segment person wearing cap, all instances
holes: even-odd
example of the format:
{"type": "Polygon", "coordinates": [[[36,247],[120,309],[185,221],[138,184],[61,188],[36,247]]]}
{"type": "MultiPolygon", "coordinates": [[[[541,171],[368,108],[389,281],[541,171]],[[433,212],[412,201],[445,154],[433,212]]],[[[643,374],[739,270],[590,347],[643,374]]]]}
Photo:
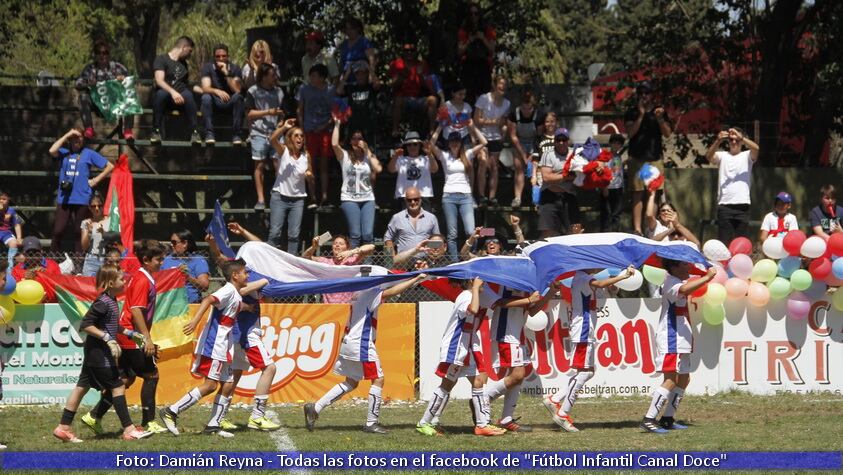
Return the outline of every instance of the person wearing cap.
{"type": "Polygon", "coordinates": [[[776,195],[774,203],[774,211],[767,213],[762,221],[759,238],[761,244],[769,237],[783,238],[789,230],[795,230],[799,229],[798,222],[795,216],[789,212],[793,201],[792,197],[788,192],[782,191],[776,195]]]}
{"type": "Polygon", "coordinates": [[[430,159],[426,150],[422,154],[424,142],[416,131],[408,131],[403,139],[402,146],[394,150],[387,167],[389,172],[397,175],[394,197],[398,202],[399,209],[405,205],[399,201],[404,198],[407,190],[416,187],[425,201],[424,205],[429,209],[431,197],[433,199],[432,175],[438,172],[439,168],[438,161],[430,159]]]}
{"type": "Polygon", "coordinates": [[[367,61],[361,60],[353,63],[351,68],[344,71],[338,83],[336,90],[337,96],[344,98],[348,103],[351,113],[344,128],[346,134],[345,139],[359,131],[368,140],[370,145],[375,149],[376,127],[378,121],[377,96],[381,89],[381,84],[375,75],[375,82],[370,82],[370,69],[367,61]],[[351,75],[355,76],[355,81],[349,81],[351,75]]]}
{"type": "Polygon", "coordinates": [[[539,208],[539,221],[538,228],[543,238],[571,233],[575,234],[583,231],[581,221],[578,201],[575,193],[574,174],[564,174],[563,170],[569,151],[570,132],[565,128],[557,128],[554,133],[554,147],[544,152],[539,164],[541,168],[542,186],[539,208]]]}
{"type": "Polygon", "coordinates": [[[428,121],[429,131],[434,129],[438,103],[436,95],[437,91],[430,91],[424,79],[431,74],[426,60],[419,60],[415,45],[411,43],[405,43],[402,47],[400,56],[392,61],[389,66],[390,86],[393,91],[392,120],[392,135],[397,135],[403,113],[414,114],[423,113],[428,121]]]}
{"type": "MultiPolygon", "coordinates": [[[[350,67],[353,62],[362,60],[367,61],[370,67],[370,82],[375,83],[375,72],[378,63],[375,46],[364,34],[364,25],[359,19],[352,17],[348,17],[344,22],[344,31],[347,38],[339,45],[340,61],[340,68],[343,72],[350,67]]],[[[349,81],[356,81],[355,76],[350,76],[349,81]]]]}
{"type": "MultiPolygon", "coordinates": [[[[663,107],[656,103],[653,96],[654,89],[650,81],[643,81],[636,88],[635,104],[625,114],[626,133],[629,138],[628,160],[628,171],[632,187],[633,215],[633,229],[636,234],[643,235],[642,224],[647,188],[644,182],[638,175],[644,164],[648,163],[657,168],[663,175],[664,171],[662,146],[664,139],[670,137],[672,130],[671,122],[663,107]]],[[[657,189],[663,190],[663,185],[657,189]]]]}
{"type": "Polygon", "coordinates": [[[21,250],[24,257],[24,261],[13,268],[12,273],[13,278],[18,282],[25,280],[35,280],[42,284],[45,291],[44,303],[52,303],[56,302],[56,296],[54,286],[42,277],[42,273],[57,276],[62,274],[61,270],[57,262],[51,259],[45,257],[40,241],[36,236],[28,236],[23,239],[21,250]]]}
{"type": "Polygon", "coordinates": [[[105,254],[105,244],[103,240],[103,235],[109,227],[110,218],[104,216],[103,204],[104,200],[100,193],[94,192],[89,203],[91,218],[82,221],[81,226],[81,245],[86,253],[83,263],[82,272],[82,276],[95,276],[97,272],[103,263],[105,254]]]}
{"type": "Polygon", "coordinates": [[[820,203],[810,211],[810,222],[813,233],[827,240],[832,233],[843,233],[843,226],[841,222],[843,218],[843,207],[836,204],[836,189],[834,185],[830,184],[825,184],[820,189],[820,203]]]}
{"type": "MultiPolygon", "coordinates": [[[[328,70],[326,66],[321,64],[315,64],[309,71],[310,84],[303,84],[299,90],[299,102],[297,112],[298,125],[303,128],[305,135],[305,145],[308,153],[314,162],[319,162],[319,178],[321,193],[319,200],[320,204],[325,204],[328,199],[328,159],[334,155],[331,146],[331,127],[333,123],[332,110],[334,103],[335,92],[334,87],[327,82],[328,76],[328,70]]],[[[313,208],[316,206],[312,203],[308,207],[313,208]]]]}
{"type": "Polygon", "coordinates": [[[749,237],[749,231],[750,187],[752,168],[758,157],[759,147],[756,143],[745,137],[743,131],[739,128],[730,128],[719,133],[716,139],[709,148],[706,155],[707,160],[712,164],[718,166],[718,202],[717,213],[718,237],[721,242],[728,243],[738,236],[749,237]],[[724,143],[728,143],[728,150],[719,150],[724,143]],[[747,149],[743,150],[744,145],[747,149]]]}
{"type": "Polygon", "coordinates": [[[326,43],[323,33],[319,31],[310,31],[305,36],[305,54],[301,60],[302,76],[303,82],[309,84],[309,77],[308,73],[313,66],[317,64],[321,64],[325,65],[328,71],[328,81],[333,84],[340,77],[338,66],[336,61],[324,48],[326,43]]]}

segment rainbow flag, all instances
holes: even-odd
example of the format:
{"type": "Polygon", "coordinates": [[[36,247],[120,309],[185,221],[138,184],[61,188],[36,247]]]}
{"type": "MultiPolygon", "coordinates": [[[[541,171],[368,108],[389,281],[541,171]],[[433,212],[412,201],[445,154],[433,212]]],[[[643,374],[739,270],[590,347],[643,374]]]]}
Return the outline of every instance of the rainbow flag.
{"type": "MultiPolygon", "coordinates": [[[[155,311],[151,333],[154,342],[163,350],[179,347],[193,342],[193,338],[183,334],[182,327],[191,319],[185,286],[187,277],[178,269],[168,269],[154,274],[157,291],[155,311]]],[[[98,295],[94,277],[55,275],[49,275],[42,273],[47,285],[54,287],[58,302],[68,319],[79,322],[98,295]]],[[[117,298],[122,307],[123,295],[117,298]]]]}

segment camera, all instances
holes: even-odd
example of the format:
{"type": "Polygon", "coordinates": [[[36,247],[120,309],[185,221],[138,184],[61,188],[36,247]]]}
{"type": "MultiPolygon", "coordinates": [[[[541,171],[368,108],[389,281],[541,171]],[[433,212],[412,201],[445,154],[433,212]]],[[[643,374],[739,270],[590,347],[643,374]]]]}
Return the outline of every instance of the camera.
{"type": "Polygon", "coordinates": [[[60,183],[60,189],[65,192],[69,192],[72,190],[73,186],[73,181],[69,180],[62,180],[60,183]]]}

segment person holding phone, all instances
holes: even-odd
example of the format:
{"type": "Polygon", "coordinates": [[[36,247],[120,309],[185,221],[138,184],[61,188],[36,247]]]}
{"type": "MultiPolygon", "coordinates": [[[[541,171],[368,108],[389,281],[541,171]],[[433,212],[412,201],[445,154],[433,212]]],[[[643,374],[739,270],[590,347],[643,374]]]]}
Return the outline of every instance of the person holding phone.
{"type": "Polygon", "coordinates": [[[443,267],[452,263],[451,257],[446,254],[445,238],[440,234],[433,234],[427,239],[419,243],[414,247],[396,255],[393,259],[393,266],[396,268],[404,268],[408,270],[416,270],[443,267]]]}
{"type": "MultiPolygon", "coordinates": [[[[503,252],[503,241],[498,237],[494,228],[484,228],[478,227],[470,237],[465,242],[460,252],[460,256],[461,260],[469,260],[476,257],[501,255],[503,252]],[[476,253],[471,252],[478,242],[481,250],[476,253]]],[[[520,227],[520,218],[514,215],[510,215],[510,225],[513,231],[517,244],[524,242],[523,232],[520,227]]]]}

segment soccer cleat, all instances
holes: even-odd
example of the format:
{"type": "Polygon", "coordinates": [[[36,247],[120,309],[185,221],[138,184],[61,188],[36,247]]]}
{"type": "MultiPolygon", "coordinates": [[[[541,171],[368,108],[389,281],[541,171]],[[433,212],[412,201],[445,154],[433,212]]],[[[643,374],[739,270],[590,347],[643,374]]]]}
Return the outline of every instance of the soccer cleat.
{"type": "Polygon", "coordinates": [[[521,425],[517,423],[516,419],[512,419],[505,424],[499,421],[498,424],[500,427],[507,430],[507,432],[514,433],[526,433],[533,432],[533,427],[526,425],[521,425]]]}
{"type": "Polygon", "coordinates": [[[489,424],[483,427],[475,426],[474,430],[474,434],[478,436],[497,436],[504,435],[507,431],[502,428],[489,424]]]}
{"type": "Polygon", "coordinates": [[[311,403],[307,403],[304,407],[305,422],[307,430],[313,431],[315,424],[319,417],[319,416],[315,409],[315,404],[311,403]]]}
{"type": "Polygon", "coordinates": [[[93,139],[95,136],[95,132],[93,128],[91,127],[86,127],[83,134],[86,139],[93,139]]]}
{"type": "Polygon", "coordinates": [[[207,426],[203,429],[203,433],[209,435],[216,435],[225,438],[233,438],[234,434],[230,432],[221,429],[221,427],[215,426],[207,426]]]}
{"type": "Polygon", "coordinates": [[[642,429],[647,432],[659,434],[667,434],[669,431],[661,427],[655,419],[645,417],[642,421],[639,426],[642,429]]]}
{"type": "Polygon", "coordinates": [[[688,429],[688,426],[675,421],[673,417],[663,417],[657,422],[661,427],[668,430],[681,430],[688,429]]]}
{"type": "MultiPolygon", "coordinates": [[[[201,136],[198,131],[194,130],[191,135],[191,144],[194,145],[200,145],[202,144],[202,140],[201,136]]],[[[213,140],[213,137],[210,138],[213,140]]]]}
{"type": "Polygon", "coordinates": [[[279,429],[281,426],[271,420],[265,416],[256,419],[250,417],[248,423],[247,428],[252,429],[266,431],[271,431],[279,429]]]}
{"type": "Polygon", "coordinates": [[[80,443],[84,441],[78,438],[72,431],[68,430],[64,430],[58,427],[56,427],[52,433],[54,437],[55,437],[64,442],[75,443],[80,443]]]}
{"type": "Polygon", "coordinates": [[[161,133],[159,129],[153,129],[149,139],[151,144],[155,145],[156,144],[160,144],[162,141],[161,133]]]}
{"type": "Polygon", "coordinates": [[[542,403],[551,415],[551,416],[555,416],[561,409],[561,404],[553,401],[549,394],[542,399],[542,403]]]}
{"type": "MultiPolygon", "coordinates": [[[[177,416],[169,407],[165,407],[159,410],[159,416],[164,424],[166,430],[176,436],[180,435],[177,426],[177,416]]],[[[154,420],[147,425],[147,430],[152,431],[153,424],[160,427],[154,420]]]]}
{"type": "Polygon", "coordinates": [[[364,426],[363,432],[375,434],[379,434],[383,435],[388,433],[388,430],[386,429],[378,423],[373,424],[364,426]]]}
{"type": "Polygon", "coordinates": [[[239,429],[239,426],[238,426],[230,421],[226,418],[224,418],[220,420],[220,427],[225,430],[230,431],[239,429]]]}
{"type": "Polygon", "coordinates": [[[565,414],[560,414],[558,411],[554,416],[554,420],[561,428],[567,432],[577,432],[580,430],[575,427],[573,419],[569,415],[565,414]]]}
{"type": "Polygon", "coordinates": [[[136,425],[131,432],[122,434],[122,439],[129,441],[134,440],[138,440],[152,436],[153,434],[152,432],[146,431],[136,425]]]}
{"type": "Polygon", "coordinates": [[[95,435],[99,435],[103,434],[104,430],[101,423],[101,420],[94,418],[91,413],[87,413],[81,417],[81,421],[82,421],[84,425],[93,431],[95,435]]]}
{"type": "Polygon", "coordinates": [[[434,426],[428,423],[418,423],[416,427],[417,432],[427,436],[435,436],[440,435],[434,426]]]}
{"type": "Polygon", "coordinates": [[[154,434],[162,433],[166,433],[168,430],[166,427],[162,426],[155,421],[150,421],[146,426],[145,430],[150,432],[154,434]]]}

